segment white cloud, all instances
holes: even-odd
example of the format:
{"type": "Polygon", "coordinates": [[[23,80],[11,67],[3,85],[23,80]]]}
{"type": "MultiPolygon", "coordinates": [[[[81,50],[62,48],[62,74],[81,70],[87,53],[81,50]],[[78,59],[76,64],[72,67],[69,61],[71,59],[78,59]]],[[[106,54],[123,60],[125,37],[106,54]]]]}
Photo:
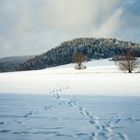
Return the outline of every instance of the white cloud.
{"type": "Polygon", "coordinates": [[[96,27],[98,20],[110,12],[111,13],[113,8],[121,1],[119,0],[95,0],[52,0],[47,0],[42,9],[41,18],[42,18],[42,22],[51,28],[60,30],[61,31],[71,32],[76,31],[86,30],[96,27]]]}
{"type": "Polygon", "coordinates": [[[0,58],[5,56],[5,54],[9,52],[9,51],[12,47],[9,41],[6,40],[1,37],[0,38],[0,58]]]}
{"type": "Polygon", "coordinates": [[[99,29],[98,31],[97,29],[96,35],[99,36],[109,37],[116,33],[117,32],[121,29],[123,25],[123,21],[121,17],[123,14],[123,10],[122,8],[118,8],[113,14],[112,16],[111,16],[104,22],[103,23],[99,29]]]}
{"type": "Polygon", "coordinates": [[[29,4],[30,3],[25,0],[24,1],[24,2],[20,7],[19,14],[20,12],[17,23],[16,24],[16,28],[15,29],[17,33],[27,32],[31,26],[31,21],[32,23],[31,19],[32,20],[30,8],[31,8],[29,4]]]}
{"type": "Polygon", "coordinates": [[[39,54],[49,49],[58,45],[63,41],[79,37],[87,37],[91,36],[95,37],[99,36],[104,37],[116,37],[122,39],[131,39],[139,41],[139,34],[140,36],[139,28],[140,23],[139,0],[123,0],[125,1],[117,0],[11,0],[6,0],[2,1],[0,0],[0,37],[3,39],[0,39],[0,56],[20,55],[33,54],[39,54]]]}

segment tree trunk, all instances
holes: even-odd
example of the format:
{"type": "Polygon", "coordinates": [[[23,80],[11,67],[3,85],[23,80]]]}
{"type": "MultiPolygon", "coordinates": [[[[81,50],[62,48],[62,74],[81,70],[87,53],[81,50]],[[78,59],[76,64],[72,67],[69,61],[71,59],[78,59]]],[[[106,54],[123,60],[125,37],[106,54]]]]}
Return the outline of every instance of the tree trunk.
{"type": "Polygon", "coordinates": [[[78,64],[79,68],[80,70],[81,68],[81,63],[78,64]]]}
{"type": "Polygon", "coordinates": [[[132,73],[132,71],[130,70],[127,72],[132,73]]]}

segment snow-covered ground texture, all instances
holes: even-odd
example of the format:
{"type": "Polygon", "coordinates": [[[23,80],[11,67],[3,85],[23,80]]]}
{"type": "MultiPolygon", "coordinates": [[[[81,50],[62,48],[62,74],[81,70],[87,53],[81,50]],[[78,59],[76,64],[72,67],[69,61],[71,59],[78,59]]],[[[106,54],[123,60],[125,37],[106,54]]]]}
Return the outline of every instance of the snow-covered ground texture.
{"type": "Polygon", "coordinates": [[[87,66],[87,70],[73,70],[74,65],[72,64],[42,70],[34,71],[22,72],[0,73],[0,140],[72,140],[140,140],[139,131],[140,133],[140,74],[136,72],[130,74],[119,71],[113,62],[109,61],[107,60],[94,60],[84,64],[87,66]]]}
{"type": "Polygon", "coordinates": [[[63,140],[140,140],[140,134],[139,136],[140,126],[140,97],[129,97],[101,96],[75,96],[67,94],[67,89],[55,89],[50,92],[50,96],[44,95],[34,95],[0,94],[0,140],[63,140]]]}
{"type": "Polygon", "coordinates": [[[68,86],[75,92],[72,94],[81,95],[113,95],[117,96],[121,95],[126,96],[126,95],[135,96],[139,96],[140,94],[140,74],[135,72],[131,74],[125,73],[119,71],[117,66],[115,66],[114,62],[110,61],[109,62],[107,58],[103,60],[95,60],[85,63],[88,69],[84,70],[74,70],[74,64],[70,64],[62,66],[50,68],[42,70],[33,71],[19,72],[4,73],[0,73],[0,93],[14,93],[23,94],[21,93],[30,94],[49,94],[49,90],[55,88],[60,88],[63,86],[68,86]]]}

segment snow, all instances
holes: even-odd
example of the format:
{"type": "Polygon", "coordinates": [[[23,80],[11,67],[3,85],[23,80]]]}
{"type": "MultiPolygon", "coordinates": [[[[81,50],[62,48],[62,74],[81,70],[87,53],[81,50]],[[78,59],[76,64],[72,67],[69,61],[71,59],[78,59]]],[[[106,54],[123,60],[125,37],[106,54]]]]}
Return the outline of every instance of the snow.
{"type": "Polygon", "coordinates": [[[1,73],[0,76],[0,93],[4,93],[31,94],[49,94],[49,90],[54,88],[69,87],[72,93],[73,92],[77,95],[97,95],[126,96],[140,96],[140,74],[138,73],[134,73],[130,74],[119,71],[117,66],[115,66],[114,62],[110,61],[109,62],[107,58],[102,60],[96,60],[90,61],[84,64],[88,67],[87,68],[86,70],[74,70],[74,64],[70,64],[62,66],[55,67],[42,70],[32,71],[19,72],[1,73]]]}
{"type": "Polygon", "coordinates": [[[14,139],[23,140],[74,140],[139,140],[140,138],[139,132],[140,128],[140,74],[135,72],[131,74],[120,72],[113,62],[106,59],[102,60],[95,60],[85,63],[87,70],[74,70],[74,64],[72,64],[35,71],[16,72],[4,73],[0,73],[0,140],[16,140],[14,139]]]}
{"type": "Polygon", "coordinates": [[[27,140],[39,140],[37,139],[46,140],[139,140],[140,138],[139,132],[140,128],[140,97],[126,97],[104,96],[75,96],[69,95],[65,90],[67,89],[57,89],[50,91],[52,96],[40,95],[23,95],[11,94],[0,94],[0,140],[13,140],[17,139],[20,140],[22,139],[27,140]],[[64,96],[64,93],[67,94],[67,96],[64,96]]]}

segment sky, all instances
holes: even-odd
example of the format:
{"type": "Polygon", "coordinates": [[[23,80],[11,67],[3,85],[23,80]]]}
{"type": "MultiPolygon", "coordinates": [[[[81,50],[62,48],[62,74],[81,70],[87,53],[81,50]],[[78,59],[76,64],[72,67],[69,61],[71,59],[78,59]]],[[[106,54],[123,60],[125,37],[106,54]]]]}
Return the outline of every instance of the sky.
{"type": "Polygon", "coordinates": [[[0,57],[14,56],[25,55],[33,55],[40,54],[48,50],[57,46],[64,41],[70,40],[75,38],[84,37],[95,37],[116,38],[122,40],[130,40],[136,42],[140,42],[140,4],[139,0],[0,0],[0,57]]]}

